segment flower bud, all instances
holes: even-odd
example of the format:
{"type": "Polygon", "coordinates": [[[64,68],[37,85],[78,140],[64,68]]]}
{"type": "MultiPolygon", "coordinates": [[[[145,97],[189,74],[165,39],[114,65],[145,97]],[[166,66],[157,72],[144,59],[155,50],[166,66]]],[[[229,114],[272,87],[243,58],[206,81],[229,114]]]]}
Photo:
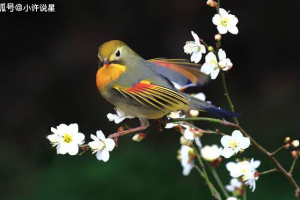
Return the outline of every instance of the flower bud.
{"type": "Polygon", "coordinates": [[[220,34],[216,34],[214,37],[216,41],[220,41],[222,37],[220,34]]]}
{"type": "Polygon", "coordinates": [[[209,46],[208,49],[209,52],[214,52],[214,48],[211,46],[209,46]]]}
{"type": "Polygon", "coordinates": [[[139,142],[143,140],[145,138],[146,138],[147,135],[143,133],[137,133],[139,134],[135,134],[132,139],[134,141],[139,142]]]}
{"type": "Polygon", "coordinates": [[[214,8],[216,8],[218,4],[217,3],[216,1],[212,0],[208,0],[206,4],[208,4],[206,5],[214,8]]]}
{"type": "Polygon", "coordinates": [[[226,63],[222,62],[220,62],[219,66],[222,70],[223,69],[226,67],[226,63]]]}
{"type": "Polygon", "coordinates": [[[299,140],[294,140],[291,142],[291,146],[295,148],[298,148],[299,146],[299,140]]]}
{"type": "Polygon", "coordinates": [[[287,144],[285,144],[284,147],[285,149],[289,149],[290,145],[289,143],[287,144]]]}
{"type": "Polygon", "coordinates": [[[285,143],[291,142],[290,141],[290,137],[285,137],[284,142],[285,143]]]}
{"type": "Polygon", "coordinates": [[[199,111],[197,110],[190,110],[189,113],[192,117],[197,117],[199,115],[199,111]]]}
{"type": "Polygon", "coordinates": [[[294,150],[295,151],[291,151],[291,154],[294,159],[296,157],[298,152],[294,150]]]}

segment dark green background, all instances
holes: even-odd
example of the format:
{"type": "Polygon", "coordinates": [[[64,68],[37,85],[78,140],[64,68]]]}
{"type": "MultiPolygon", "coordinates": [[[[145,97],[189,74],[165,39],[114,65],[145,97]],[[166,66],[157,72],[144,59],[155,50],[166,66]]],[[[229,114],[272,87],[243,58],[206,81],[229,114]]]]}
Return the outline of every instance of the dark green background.
{"type": "MultiPolygon", "coordinates": [[[[43,1],[34,3],[55,3],[56,13],[0,13],[1,35],[0,39],[1,93],[0,187],[0,198],[6,200],[47,200],[136,199],[179,200],[210,199],[209,191],[195,170],[187,177],[182,176],[180,163],[176,159],[180,134],[171,129],[160,133],[151,128],[147,139],[139,143],[133,142],[130,136],[119,139],[120,147],[113,151],[109,163],[98,162],[95,157],[89,153],[74,157],[57,155],[46,139],[46,135],[51,134],[50,129],[62,123],[77,123],[89,142],[89,135],[100,129],[107,135],[116,131],[118,126],[106,119],[107,112],[114,112],[113,107],[100,96],[95,85],[95,75],[98,67],[97,48],[103,43],[112,39],[119,39],[125,42],[143,57],[147,59],[158,57],[179,58],[190,58],[183,51],[184,42],[193,39],[189,31],[193,30],[208,43],[214,43],[213,36],[217,31],[211,20],[215,13],[214,9],[207,7],[205,0],[173,0],[133,1],[99,0],[97,1],[43,1]]],[[[229,0],[222,2],[222,7],[229,10],[239,18],[238,28],[240,32],[236,37],[230,34],[224,35],[222,44],[234,66],[227,76],[229,90],[237,111],[244,114],[240,119],[242,126],[258,141],[271,152],[281,145],[285,136],[299,139],[299,100],[300,94],[299,42],[298,1],[245,1],[229,0]]],[[[281,174],[277,173],[259,178],[255,193],[249,192],[249,199],[281,200],[294,199],[294,190],[281,174]]],[[[205,92],[207,99],[224,108],[229,108],[224,98],[220,78],[199,90],[205,92]]],[[[244,152],[246,157],[262,160],[259,171],[268,170],[274,166],[260,152],[251,147],[244,152]]],[[[285,168],[289,168],[292,162],[289,151],[285,150],[277,156],[285,168]]],[[[226,184],[230,179],[223,162],[218,170],[226,184]]],[[[202,139],[204,144],[220,143],[217,136],[206,136],[202,139]]],[[[196,124],[203,128],[216,128],[210,124],[204,122],[196,124]]],[[[295,170],[295,180],[300,181],[299,164],[295,170]]],[[[127,120],[132,127],[138,124],[137,120],[127,120]]],[[[223,131],[229,133],[233,130],[219,127],[223,131]]]]}

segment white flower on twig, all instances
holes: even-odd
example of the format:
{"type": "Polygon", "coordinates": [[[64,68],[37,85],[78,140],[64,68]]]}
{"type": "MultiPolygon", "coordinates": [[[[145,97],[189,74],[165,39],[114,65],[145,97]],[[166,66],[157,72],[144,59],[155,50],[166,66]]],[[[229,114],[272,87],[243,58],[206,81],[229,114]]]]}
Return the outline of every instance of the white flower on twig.
{"type": "MultiPolygon", "coordinates": [[[[185,118],[185,115],[181,113],[183,112],[181,111],[174,111],[176,112],[172,112],[168,115],[167,116],[167,117],[172,119],[181,118],[185,118]]],[[[165,127],[167,129],[174,128],[172,127],[179,126],[179,125],[178,123],[174,123],[170,122],[171,123],[167,123],[165,127]]]]}
{"type": "Polygon", "coordinates": [[[244,161],[236,163],[232,162],[227,163],[226,167],[232,177],[235,178],[241,177],[245,184],[249,185],[250,189],[252,189],[252,191],[254,191],[256,187],[256,180],[258,180],[258,174],[256,168],[258,168],[259,167],[261,162],[257,160],[256,161],[252,158],[250,162],[248,161],[244,161]]]}
{"type": "Polygon", "coordinates": [[[182,168],[183,166],[183,170],[182,172],[184,176],[188,176],[193,168],[194,166],[194,162],[195,154],[193,148],[190,147],[185,145],[182,145],[180,150],[179,151],[179,155],[178,157],[181,162],[182,168]]]}
{"type": "Polygon", "coordinates": [[[224,136],[221,138],[221,142],[224,148],[222,152],[222,156],[226,157],[224,158],[229,158],[240,151],[245,149],[249,147],[250,145],[250,139],[246,137],[243,137],[242,133],[238,130],[234,130],[236,131],[233,131],[232,136],[224,136]]]}
{"type": "Polygon", "coordinates": [[[131,119],[135,117],[130,116],[126,116],[124,112],[121,110],[117,108],[115,109],[117,114],[108,113],[107,118],[110,120],[108,121],[113,121],[117,124],[118,124],[123,121],[123,120],[127,118],[131,119]]]}
{"type": "Polygon", "coordinates": [[[232,192],[238,192],[239,195],[240,193],[240,192],[242,189],[243,183],[236,178],[232,178],[230,181],[230,184],[225,186],[227,190],[227,191],[232,192]]]}
{"type": "Polygon", "coordinates": [[[57,154],[65,154],[67,153],[71,155],[75,155],[78,153],[79,149],[79,145],[83,144],[84,142],[84,138],[85,138],[84,134],[78,132],[78,124],[70,124],[69,126],[65,124],[60,124],[56,129],[52,127],[51,126],[51,130],[53,133],[52,135],[48,135],[47,137],[54,147],[55,145],[57,149],[57,154]]]}
{"type": "Polygon", "coordinates": [[[207,145],[205,146],[201,149],[201,154],[204,160],[211,162],[218,159],[221,155],[222,149],[220,148],[216,145],[212,145],[212,146],[207,145]]]}
{"type": "Polygon", "coordinates": [[[88,143],[88,144],[94,154],[95,153],[98,160],[102,160],[105,162],[107,162],[108,161],[110,156],[109,152],[113,150],[115,146],[115,144],[114,140],[109,138],[105,138],[105,136],[101,130],[96,132],[96,135],[91,134],[91,137],[94,141],[88,143]]]}
{"type": "Polygon", "coordinates": [[[200,43],[200,39],[197,34],[192,31],[193,32],[191,32],[194,39],[194,41],[190,41],[186,42],[185,46],[184,47],[184,52],[191,55],[191,62],[199,63],[202,57],[203,56],[201,55],[206,53],[206,49],[205,46],[200,43]]]}
{"type": "Polygon", "coordinates": [[[201,72],[205,73],[206,74],[211,76],[211,79],[216,79],[217,75],[218,76],[220,69],[218,65],[217,57],[216,56],[213,52],[209,52],[206,56],[205,58],[205,62],[201,68],[201,72]]]}
{"type": "Polygon", "coordinates": [[[225,9],[221,8],[219,10],[219,14],[215,14],[212,20],[214,25],[216,25],[218,30],[220,34],[225,34],[228,32],[232,33],[233,34],[238,34],[238,29],[236,25],[237,25],[238,21],[237,17],[234,15],[228,13],[225,9]]]}
{"type": "Polygon", "coordinates": [[[230,59],[228,58],[226,58],[226,52],[224,50],[220,49],[219,50],[218,54],[219,58],[219,67],[224,71],[226,71],[232,68],[233,65],[230,59]]]}
{"type": "Polygon", "coordinates": [[[186,128],[183,134],[183,135],[186,140],[193,141],[195,140],[196,145],[200,147],[202,146],[200,139],[201,135],[202,137],[203,132],[200,130],[196,130],[187,125],[181,125],[186,128]]]}
{"type": "Polygon", "coordinates": [[[209,52],[206,56],[205,58],[205,62],[202,67],[201,70],[201,72],[211,76],[211,79],[216,79],[221,69],[224,71],[231,69],[233,64],[229,58],[226,58],[226,52],[223,50],[221,49],[218,51],[219,63],[216,56],[213,52],[209,52]]]}

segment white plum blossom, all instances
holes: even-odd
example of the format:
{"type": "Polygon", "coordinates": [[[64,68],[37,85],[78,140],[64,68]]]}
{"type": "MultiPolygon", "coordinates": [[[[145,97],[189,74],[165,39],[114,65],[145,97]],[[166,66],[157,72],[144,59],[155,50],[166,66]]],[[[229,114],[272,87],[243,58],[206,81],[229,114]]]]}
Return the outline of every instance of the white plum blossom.
{"type": "Polygon", "coordinates": [[[187,125],[181,125],[186,128],[183,134],[184,138],[187,140],[193,141],[195,140],[196,145],[200,147],[202,146],[201,142],[199,137],[202,136],[202,133],[193,129],[187,125]]]}
{"type": "Polygon", "coordinates": [[[211,76],[211,79],[216,79],[217,75],[218,76],[220,69],[218,65],[217,57],[216,56],[213,52],[209,52],[206,56],[205,58],[205,62],[201,68],[201,72],[205,73],[206,74],[211,76]]]}
{"type": "Polygon", "coordinates": [[[107,115],[107,119],[108,117],[109,121],[113,121],[117,124],[118,124],[123,121],[123,120],[127,118],[131,119],[135,117],[130,116],[126,116],[124,112],[121,110],[117,108],[115,109],[117,114],[108,113],[107,115]]]}
{"type": "Polygon", "coordinates": [[[242,161],[237,163],[231,162],[227,163],[226,167],[232,177],[235,178],[241,177],[245,184],[249,185],[250,189],[252,189],[252,191],[254,191],[256,187],[256,180],[258,180],[257,172],[256,168],[258,168],[261,162],[257,160],[256,161],[252,158],[250,162],[248,161],[242,161]]]}
{"type": "Polygon", "coordinates": [[[226,53],[224,50],[220,49],[218,52],[219,63],[216,56],[213,52],[209,52],[206,56],[205,58],[205,62],[202,67],[201,70],[201,72],[211,76],[211,79],[216,79],[221,69],[224,71],[231,69],[233,64],[229,58],[226,58],[226,53]]]}
{"type": "MultiPolygon", "coordinates": [[[[181,118],[185,118],[185,115],[181,113],[183,112],[181,111],[174,111],[176,112],[172,112],[168,115],[167,116],[167,117],[172,119],[181,118]]],[[[167,123],[165,127],[167,129],[169,129],[179,125],[178,123],[174,123],[170,122],[171,123],[167,123]]]]}
{"type": "Polygon", "coordinates": [[[51,126],[51,130],[53,133],[52,135],[48,135],[47,138],[52,143],[53,147],[56,146],[57,152],[57,154],[64,154],[68,153],[70,155],[75,155],[78,153],[79,149],[79,145],[83,144],[85,138],[84,134],[78,132],[78,124],[70,124],[69,126],[65,124],[60,124],[56,129],[52,127],[51,126]]]}
{"type": "Polygon", "coordinates": [[[232,178],[230,182],[230,184],[225,186],[228,191],[231,192],[238,191],[236,190],[241,190],[243,185],[243,183],[236,178],[232,178]]]}
{"type": "Polygon", "coordinates": [[[197,34],[192,31],[191,32],[194,39],[194,41],[190,41],[186,42],[185,46],[184,47],[184,52],[191,55],[191,62],[199,63],[202,57],[203,56],[201,55],[206,53],[206,49],[205,46],[200,43],[200,39],[197,34]]]}
{"type": "Polygon", "coordinates": [[[232,136],[228,136],[228,135],[222,137],[221,139],[221,143],[223,146],[222,156],[226,157],[224,158],[229,158],[235,154],[239,153],[238,152],[247,148],[250,146],[250,139],[246,137],[243,137],[242,133],[238,130],[234,130],[236,131],[233,131],[232,136]]]}
{"type": "Polygon", "coordinates": [[[233,34],[238,34],[238,29],[236,25],[237,25],[238,21],[237,17],[234,15],[228,13],[225,9],[221,8],[219,10],[219,14],[215,14],[212,20],[214,25],[216,25],[218,30],[220,34],[225,34],[228,32],[232,33],[233,34]]]}
{"type": "Polygon", "coordinates": [[[220,61],[219,62],[219,67],[224,71],[226,71],[232,68],[233,65],[230,59],[228,58],[226,58],[226,53],[223,49],[219,49],[218,56],[220,61]]]}
{"type": "Polygon", "coordinates": [[[205,146],[201,149],[201,154],[204,160],[211,162],[217,159],[221,156],[222,149],[220,148],[216,145],[212,145],[212,146],[207,145],[205,146]]]}
{"type": "Polygon", "coordinates": [[[180,151],[179,150],[179,155],[182,167],[183,167],[183,171],[182,172],[184,176],[188,176],[193,168],[194,166],[194,160],[195,156],[193,148],[190,147],[185,145],[182,145],[180,151]]]}
{"type": "Polygon", "coordinates": [[[106,162],[108,161],[110,156],[109,152],[113,150],[115,146],[115,144],[114,140],[109,138],[105,138],[105,136],[101,130],[96,132],[96,135],[91,134],[91,137],[94,141],[88,143],[88,144],[94,154],[95,153],[98,160],[106,162]]]}
{"type": "Polygon", "coordinates": [[[249,188],[252,189],[252,193],[256,188],[256,182],[259,178],[259,176],[257,174],[256,168],[260,165],[260,161],[254,161],[253,157],[250,162],[250,172],[246,174],[243,176],[243,180],[244,180],[246,185],[249,185],[249,188]]]}

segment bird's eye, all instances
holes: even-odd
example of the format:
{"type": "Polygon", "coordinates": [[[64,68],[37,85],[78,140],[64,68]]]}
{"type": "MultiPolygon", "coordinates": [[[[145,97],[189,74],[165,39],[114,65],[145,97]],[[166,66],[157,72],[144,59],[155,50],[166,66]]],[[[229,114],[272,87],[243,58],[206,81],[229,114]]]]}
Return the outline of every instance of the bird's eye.
{"type": "Polygon", "coordinates": [[[120,57],[121,54],[119,50],[116,52],[116,57],[120,57]]]}

